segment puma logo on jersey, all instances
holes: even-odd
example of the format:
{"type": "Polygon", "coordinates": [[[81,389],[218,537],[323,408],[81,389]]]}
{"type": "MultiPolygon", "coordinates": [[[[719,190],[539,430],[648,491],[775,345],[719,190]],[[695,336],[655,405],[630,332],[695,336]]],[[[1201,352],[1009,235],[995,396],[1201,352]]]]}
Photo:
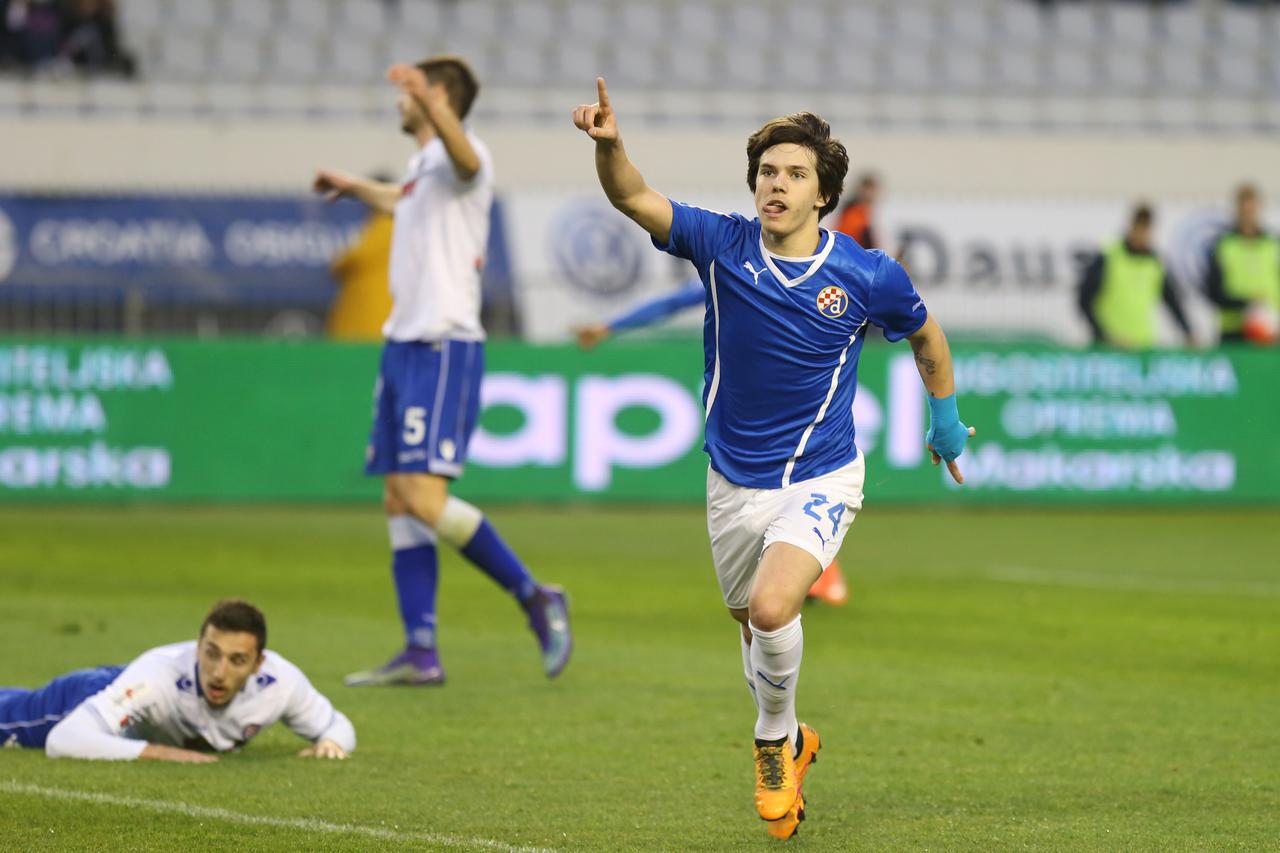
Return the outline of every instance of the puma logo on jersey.
{"type": "Polygon", "coordinates": [[[743,266],[753,275],[755,284],[758,285],[758,280],[760,276],[765,270],[756,271],[754,267],[750,261],[746,261],[743,266]]]}
{"type": "Polygon", "coordinates": [[[922,299],[920,299],[912,306],[911,311],[913,312],[918,309],[924,307],[924,303],[922,299]]]}

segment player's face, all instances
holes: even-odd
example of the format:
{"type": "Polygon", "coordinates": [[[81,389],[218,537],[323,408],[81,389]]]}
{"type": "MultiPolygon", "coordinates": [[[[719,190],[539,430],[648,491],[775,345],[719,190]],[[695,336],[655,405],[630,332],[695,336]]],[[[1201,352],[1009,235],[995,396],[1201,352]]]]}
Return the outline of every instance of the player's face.
{"type": "Polygon", "coordinates": [[[199,678],[201,690],[207,702],[214,706],[223,706],[229,703],[261,665],[263,658],[254,635],[245,632],[223,631],[209,625],[201,636],[198,644],[199,678]]]}
{"type": "Polygon", "coordinates": [[[424,109],[419,102],[407,93],[402,92],[397,102],[401,120],[402,131],[407,134],[415,135],[427,120],[424,109]]]}
{"type": "Polygon", "coordinates": [[[1152,228],[1148,225],[1137,224],[1132,226],[1129,235],[1130,242],[1134,249],[1141,251],[1150,251],[1152,246],[1152,228]]]}
{"type": "Polygon", "coordinates": [[[818,212],[827,200],[820,192],[815,153],[810,148],[787,143],[773,146],[765,150],[761,157],[756,176],[755,205],[763,229],[775,237],[784,238],[811,224],[816,226],[818,212]]]}
{"type": "Polygon", "coordinates": [[[1250,195],[1240,199],[1237,205],[1237,217],[1239,225],[1245,229],[1252,230],[1257,228],[1260,206],[1258,197],[1250,195]]]}

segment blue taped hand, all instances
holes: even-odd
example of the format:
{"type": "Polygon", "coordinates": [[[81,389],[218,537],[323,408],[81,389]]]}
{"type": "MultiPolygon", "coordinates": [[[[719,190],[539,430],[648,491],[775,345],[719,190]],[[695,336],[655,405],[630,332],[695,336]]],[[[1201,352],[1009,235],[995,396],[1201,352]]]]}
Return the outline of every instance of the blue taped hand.
{"type": "Polygon", "coordinates": [[[955,394],[942,398],[929,397],[931,424],[926,436],[926,445],[944,461],[950,463],[960,456],[970,435],[969,428],[959,420],[955,394]]]}

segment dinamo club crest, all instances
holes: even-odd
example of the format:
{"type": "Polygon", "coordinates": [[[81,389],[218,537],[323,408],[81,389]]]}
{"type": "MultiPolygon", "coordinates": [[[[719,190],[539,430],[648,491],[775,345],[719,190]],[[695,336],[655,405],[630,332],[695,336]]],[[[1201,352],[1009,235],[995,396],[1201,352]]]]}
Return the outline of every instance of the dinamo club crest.
{"type": "Polygon", "coordinates": [[[832,319],[839,318],[847,311],[849,300],[847,294],[840,288],[835,286],[827,286],[821,290],[817,297],[816,303],[819,311],[825,316],[832,319]]]}

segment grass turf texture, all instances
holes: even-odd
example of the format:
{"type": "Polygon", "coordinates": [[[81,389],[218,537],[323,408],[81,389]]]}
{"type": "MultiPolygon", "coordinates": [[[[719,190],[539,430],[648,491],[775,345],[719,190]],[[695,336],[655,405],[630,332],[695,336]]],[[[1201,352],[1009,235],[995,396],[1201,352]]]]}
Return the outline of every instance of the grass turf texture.
{"type": "MultiPolygon", "coordinates": [[[[400,642],[381,522],[369,509],[4,509],[0,520],[0,683],[36,685],[65,670],[128,659],[148,647],[191,636],[212,600],[234,593],[254,600],[268,612],[271,646],[298,664],[355,721],[361,747],[348,763],[294,759],[301,742],[279,725],[213,766],[50,761],[37,751],[0,752],[0,848],[50,850],[147,849],[437,849],[473,838],[568,850],[735,850],[775,848],[751,807],[750,710],[733,626],[719,605],[700,511],[507,509],[492,518],[541,576],[568,586],[577,638],[575,658],[559,681],[546,682],[518,609],[489,581],[450,552],[443,556],[440,643],[450,683],[442,689],[346,689],[341,675],[383,661],[400,642]],[[394,838],[232,822],[21,793],[21,785],[188,804],[274,818],[308,818],[401,832],[394,838]]],[[[810,818],[791,845],[800,850],[903,849],[1215,850],[1280,848],[1280,578],[1274,510],[1103,512],[870,510],[856,522],[840,557],[854,592],[847,608],[808,607],[799,712],[822,732],[825,751],[809,782],[810,818]]]]}

